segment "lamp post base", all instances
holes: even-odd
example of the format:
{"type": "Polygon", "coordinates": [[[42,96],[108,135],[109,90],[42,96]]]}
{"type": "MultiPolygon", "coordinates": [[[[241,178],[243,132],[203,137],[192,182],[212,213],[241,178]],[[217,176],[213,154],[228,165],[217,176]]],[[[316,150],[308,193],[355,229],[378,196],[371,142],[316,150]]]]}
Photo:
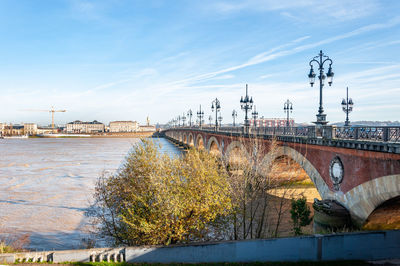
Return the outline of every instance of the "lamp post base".
{"type": "Polygon", "coordinates": [[[317,128],[319,126],[323,126],[327,124],[329,122],[327,121],[326,120],[326,114],[317,114],[316,117],[317,117],[317,121],[315,122],[311,122],[315,124],[316,124],[317,128]]]}

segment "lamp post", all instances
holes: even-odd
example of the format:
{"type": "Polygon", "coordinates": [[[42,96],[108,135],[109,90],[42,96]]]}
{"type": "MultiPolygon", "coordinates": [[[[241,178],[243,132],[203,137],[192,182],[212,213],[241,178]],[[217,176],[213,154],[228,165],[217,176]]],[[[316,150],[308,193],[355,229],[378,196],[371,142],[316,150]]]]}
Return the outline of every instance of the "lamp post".
{"type": "Polygon", "coordinates": [[[246,94],[244,98],[242,96],[240,102],[241,108],[245,113],[245,126],[247,129],[250,125],[248,117],[248,111],[252,109],[253,103],[252,97],[249,97],[248,94],[248,86],[246,83],[246,94]]]}
{"type": "Polygon", "coordinates": [[[191,109],[189,109],[188,113],[187,111],[187,115],[189,118],[189,127],[193,126],[192,125],[191,118],[192,120],[192,114],[193,114],[191,109]]]}
{"type": "Polygon", "coordinates": [[[184,112],[181,118],[182,120],[182,126],[185,126],[186,118],[185,114],[184,112]]]}
{"type": "Polygon", "coordinates": [[[209,117],[209,124],[210,128],[212,124],[212,119],[213,119],[211,115],[209,117]]]}
{"type": "Polygon", "coordinates": [[[346,113],[346,117],[345,126],[350,126],[350,122],[348,117],[350,112],[353,110],[353,106],[354,104],[352,99],[350,98],[348,98],[348,86],[346,89],[346,99],[343,99],[341,104],[342,106],[342,110],[346,113]]]}
{"type": "Polygon", "coordinates": [[[232,112],[233,123],[233,127],[235,127],[235,121],[237,117],[237,112],[238,111],[234,110],[232,112]]]}
{"type": "Polygon", "coordinates": [[[220,103],[220,102],[216,97],[216,99],[212,101],[212,108],[211,106],[212,112],[213,112],[215,108],[215,130],[219,129],[218,128],[218,112],[219,112],[221,108],[220,103]]]}
{"type": "Polygon", "coordinates": [[[197,116],[199,120],[199,126],[201,129],[202,125],[202,120],[204,116],[204,113],[201,109],[201,104],[200,107],[199,111],[197,111],[197,116]]]}
{"type": "Polygon", "coordinates": [[[180,127],[180,123],[181,119],[180,114],[177,118],[178,122],[178,127],[180,127]]]}
{"type": "Polygon", "coordinates": [[[222,124],[223,117],[220,115],[218,118],[219,124],[221,128],[222,124]]]}
{"type": "Polygon", "coordinates": [[[254,104],[254,112],[253,110],[252,115],[254,122],[254,127],[256,127],[257,126],[257,122],[256,121],[258,116],[258,112],[256,111],[256,107],[254,104]]]}
{"type": "Polygon", "coordinates": [[[288,127],[290,126],[290,122],[289,122],[290,120],[289,113],[292,113],[293,109],[293,105],[287,98],[287,100],[284,104],[284,111],[287,115],[287,117],[286,126],[288,127]]]}
{"type": "Polygon", "coordinates": [[[334,74],[331,66],[333,62],[329,57],[323,54],[322,49],[317,57],[316,55],[309,63],[310,67],[310,72],[308,76],[309,78],[311,87],[313,87],[315,80],[316,75],[313,69],[313,64],[314,62],[317,66],[319,71],[319,75],[318,77],[320,85],[319,110],[318,108],[317,120],[318,121],[314,122],[317,126],[321,126],[327,124],[326,118],[326,114],[324,114],[324,112],[322,104],[322,91],[326,77],[328,82],[329,86],[331,86],[334,74]],[[327,62],[329,63],[329,68],[327,73],[325,77],[323,65],[327,62]]]}

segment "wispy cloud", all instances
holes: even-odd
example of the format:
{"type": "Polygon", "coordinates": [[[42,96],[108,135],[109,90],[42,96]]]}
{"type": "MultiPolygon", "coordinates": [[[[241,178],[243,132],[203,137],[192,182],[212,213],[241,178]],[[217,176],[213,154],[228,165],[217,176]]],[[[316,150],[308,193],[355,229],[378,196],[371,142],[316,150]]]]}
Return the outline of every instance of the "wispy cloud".
{"type": "Polygon", "coordinates": [[[206,80],[213,78],[218,75],[231,72],[251,66],[263,63],[282,57],[291,55],[310,49],[323,46],[323,45],[335,42],[370,32],[395,26],[400,24],[400,17],[395,17],[384,23],[380,23],[367,25],[346,33],[331,37],[318,42],[314,41],[306,44],[296,46],[296,45],[309,39],[311,36],[304,36],[279,46],[272,48],[269,50],[258,54],[250,58],[244,63],[219,70],[199,75],[185,79],[176,81],[171,84],[184,84],[206,80]]]}
{"type": "Polygon", "coordinates": [[[378,11],[380,6],[378,1],[374,0],[356,0],[350,1],[342,0],[330,1],[308,0],[286,1],[264,0],[247,0],[243,1],[216,1],[211,5],[213,10],[222,14],[232,14],[247,11],[255,12],[276,11],[281,11],[281,15],[291,19],[300,20],[304,20],[301,18],[306,18],[309,20],[310,15],[321,17],[330,17],[342,21],[360,18],[368,16],[378,11]],[[290,13],[291,10],[296,10],[296,16],[290,13]]]}

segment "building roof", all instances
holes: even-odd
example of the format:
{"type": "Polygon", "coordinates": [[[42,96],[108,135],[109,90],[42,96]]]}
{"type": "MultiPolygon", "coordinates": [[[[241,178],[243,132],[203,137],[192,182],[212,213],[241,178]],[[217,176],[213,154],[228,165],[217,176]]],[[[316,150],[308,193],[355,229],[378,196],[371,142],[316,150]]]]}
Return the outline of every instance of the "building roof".
{"type": "Polygon", "coordinates": [[[135,121],[110,121],[110,125],[112,123],[138,123],[135,121]]]}
{"type": "Polygon", "coordinates": [[[99,122],[96,120],[95,120],[91,122],[84,122],[79,120],[75,120],[75,121],[67,123],[70,124],[102,124],[104,123],[99,122]]]}

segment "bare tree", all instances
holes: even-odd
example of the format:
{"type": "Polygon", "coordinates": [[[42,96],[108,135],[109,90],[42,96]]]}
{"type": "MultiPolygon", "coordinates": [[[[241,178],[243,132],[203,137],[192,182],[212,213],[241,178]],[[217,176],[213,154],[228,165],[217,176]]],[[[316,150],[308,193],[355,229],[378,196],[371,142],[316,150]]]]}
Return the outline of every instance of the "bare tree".
{"type": "Polygon", "coordinates": [[[262,238],[267,236],[268,228],[270,225],[268,218],[270,210],[269,202],[270,198],[268,191],[276,185],[270,174],[273,166],[277,151],[277,144],[275,139],[268,141],[255,137],[249,138],[239,138],[240,146],[231,151],[229,156],[224,156],[224,162],[229,176],[232,201],[235,207],[235,211],[233,215],[233,239],[243,239],[262,238]]]}

